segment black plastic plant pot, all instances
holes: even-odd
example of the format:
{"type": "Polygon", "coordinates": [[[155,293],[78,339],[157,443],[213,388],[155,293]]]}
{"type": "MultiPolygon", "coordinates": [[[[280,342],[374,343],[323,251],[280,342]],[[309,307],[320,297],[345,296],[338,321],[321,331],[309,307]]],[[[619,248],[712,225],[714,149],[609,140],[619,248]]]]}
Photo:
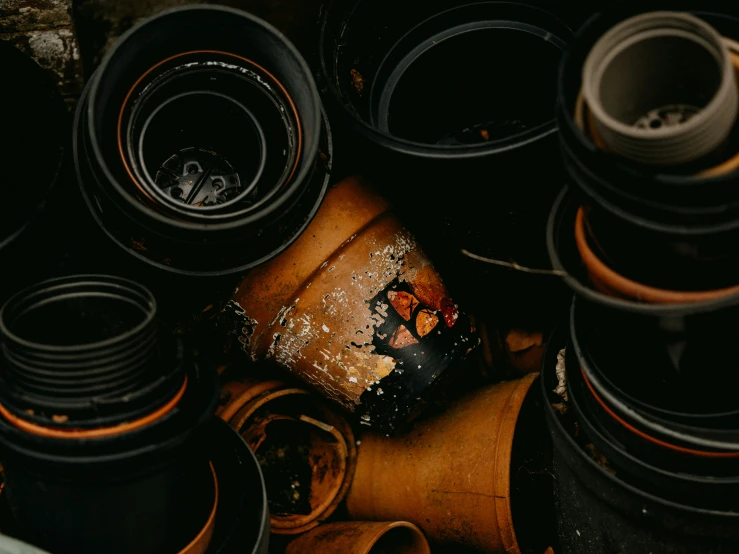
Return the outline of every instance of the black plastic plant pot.
{"type": "MultiPolygon", "coordinates": [[[[626,404],[623,417],[601,397],[597,402],[594,397],[595,384],[589,380],[589,366],[580,357],[583,353],[570,328],[571,336],[565,355],[567,387],[570,405],[574,410],[581,429],[600,453],[604,455],[608,465],[620,477],[643,490],[651,492],[662,498],[706,508],[735,510],[737,505],[736,499],[739,486],[739,474],[736,470],[736,458],[702,457],[687,452],[691,445],[684,446],[685,451],[673,450],[662,445],[670,444],[679,446],[679,439],[686,437],[687,431],[666,437],[662,444],[655,443],[650,428],[643,432],[636,421],[625,427],[620,421],[627,421],[631,408],[626,404]]],[[[692,446],[692,450],[717,451],[698,446],[692,446]]],[[[666,428],[677,431],[676,427],[664,422],[666,428]]]]}
{"type": "Polygon", "coordinates": [[[0,441],[7,499],[20,537],[51,551],[76,553],[179,552],[193,540],[207,524],[215,507],[217,487],[206,449],[202,448],[203,426],[211,419],[217,396],[217,376],[214,369],[185,355],[181,344],[156,327],[156,304],[147,289],[122,279],[103,276],[82,276],[52,280],[27,289],[8,301],[0,314],[2,338],[0,416],[0,441]]]}
{"type": "Polygon", "coordinates": [[[270,520],[265,483],[260,466],[255,456],[239,433],[220,418],[214,417],[207,427],[208,443],[207,448],[218,480],[219,498],[212,538],[206,554],[268,554],[270,534],[270,520]]]}
{"type": "Polygon", "coordinates": [[[544,397],[547,423],[554,445],[555,502],[559,547],[563,552],[589,554],[606,554],[614,552],[661,552],[675,554],[702,552],[718,554],[735,552],[739,546],[738,513],[692,506],[685,497],[678,501],[668,500],[629,482],[617,468],[610,467],[604,457],[582,440],[582,434],[577,432],[579,425],[570,408],[563,416],[552,404],[562,407],[562,398],[553,392],[558,382],[555,370],[558,352],[566,345],[566,328],[562,327],[549,343],[542,370],[542,393],[544,397]]]}
{"type": "Polygon", "coordinates": [[[736,428],[738,399],[735,393],[739,380],[736,369],[739,365],[739,356],[733,346],[738,338],[734,323],[739,311],[739,294],[735,293],[714,299],[678,304],[651,304],[612,296],[596,290],[589,282],[575,243],[574,231],[577,206],[569,195],[563,192],[554,205],[547,232],[548,245],[553,266],[566,274],[564,280],[578,295],[575,313],[577,336],[585,351],[589,366],[609,387],[615,394],[656,419],[667,420],[679,425],[719,431],[736,428]]]}
{"type": "Polygon", "coordinates": [[[105,232],[132,255],[164,270],[191,275],[223,275],[243,271],[278,254],[300,234],[317,210],[327,186],[332,146],[327,121],[323,116],[317,89],[306,63],[286,38],[266,23],[242,11],[218,6],[193,5],[164,11],[133,27],[111,48],[87,86],[75,118],[74,141],[76,169],[89,208],[105,232]]]}
{"type": "Polygon", "coordinates": [[[592,47],[604,33],[618,23],[632,16],[654,10],[686,10],[711,25],[726,39],[739,39],[739,18],[727,12],[725,2],[653,2],[645,3],[632,2],[620,3],[594,17],[581,27],[572,48],[564,55],[559,78],[557,115],[563,159],[569,182],[578,195],[578,201],[588,208],[588,221],[601,252],[620,273],[650,285],[681,290],[704,290],[736,284],[739,280],[736,268],[739,255],[739,201],[735,194],[739,173],[730,169],[719,170],[719,166],[733,167],[739,153],[739,121],[735,127],[722,154],[699,165],[694,164],[669,170],[641,165],[600,149],[593,136],[590,114],[582,96],[583,65],[592,47]]]}
{"type": "Polygon", "coordinates": [[[395,202],[401,215],[428,251],[455,294],[473,297],[497,279],[510,296],[515,286],[530,292],[547,285],[546,277],[529,284],[520,272],[475,261],[461,254],[461,248],[483,256],[534,267],[546,263],[543,235],[546,213],[562,181],[554,117],[556,74],[561,55],[573,34],[566,24],[547,11],[518,3],[481,1],[462,3],[446,0],[426,2],[401,2],[358,0],[335,0],[326,5],[321,26],[320,81],[338,140],[340,160],[348,172],[361,171],[373,177],[383,193],[395,202]]]}

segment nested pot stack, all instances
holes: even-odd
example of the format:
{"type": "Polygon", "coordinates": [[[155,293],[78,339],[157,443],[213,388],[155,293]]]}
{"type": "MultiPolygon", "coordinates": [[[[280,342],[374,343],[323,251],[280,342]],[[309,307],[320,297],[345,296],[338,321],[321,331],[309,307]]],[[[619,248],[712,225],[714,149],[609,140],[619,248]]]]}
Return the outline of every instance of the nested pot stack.
{"type": "Polygon", "coordinates": [[[569,552],[648,551],[681,552],[733,552],[737,547],[736,521],[739,447],[739,358],[736,353],[739,278],[736,273],[739,193],[736,188],[737,53],[739,19],[723,14],[721,5],[683,5],[685,11],[668,11],[660,2],[648,6],[620,5],[591,19],[578,31],[573,48],[565,55],[560,76],[558,113],[562,150],[570,186],[554,203],[546,235],[553,266],[566,274],[565,280],[576,294],[565,331],[553,341],[543,367],[544,392],[552,405],[548,420],[554,441],[558,529],[561,545],[569,552]]]}
{"type": "Polygon", "coordinates": [[[55,552],[177,552],[186,553],[233,552],[235,547],[265,554],[268,540],[266,499],[259,466],[246,445],[230,428],[212,419],[217,390],[216,371],[192,357],[181,341],[158,325],[155,300],[148,290],[130,281],[114,277],[89,275],[55,279],[34,286],[9,299],[0,313],[1,356],[0,361],[0,441],[3,447],[4,492],[20,536],[55,552]]]}

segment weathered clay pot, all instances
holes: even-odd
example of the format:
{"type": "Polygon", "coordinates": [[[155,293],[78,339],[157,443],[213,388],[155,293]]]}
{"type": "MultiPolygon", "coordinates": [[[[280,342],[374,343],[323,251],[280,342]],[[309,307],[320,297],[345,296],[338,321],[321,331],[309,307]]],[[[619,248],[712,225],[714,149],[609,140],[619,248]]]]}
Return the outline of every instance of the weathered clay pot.
{"type": "Polygon", "coordinates": [[[350,426],[345,419],[327,407],[320,399],[303,389],[289,387],[278,381],[258,381],[246,379],[228,381],[223,388],[217,414],[241,434],[263,466],[271,509],[271,531],[276,534],[299,534],[315,527],[333,513],[346,494],[351,483],[356,465],[356,449],[354,435],[350,426]],[[305,451],[296,464],[277,465],[307,478],[308,484],[297,479],[292,484],[292,496],[286,507],[294,508],[305,507],[290,513],[285,511],[285,502],[277,502],[282,473],[268,467],[276,462],[272,453],[284,456],[286,448],[296,452],[305,451]],[[300,504],[300,495],[308,493],[308,502],[300,504]],[[274,443],[277,436],[284,441],[282,445],[274,443]]]}
{"type": "Polygon", "coordinates": [[[316,553],[331,554],[430,554],[430,548],[422,532],[413,524],[406,522],[385,523],[381,522],[337,522],[324,525],[300,537],[289,544],[285,554],[312,554],[316,553]]]}
{"type": "MultiPolygon", "coordinates": [[[[519,380],[488,386],[457,402],[437,416],[415,422],[413,427],[406,435],[389,438],[369,433],[363,436],[359,451],[357,471],[346,502],[351,518],[386,521],[400,519],[411,521],[420,527],[429,538],[445,543],[461,543],[484,552],[521,553],[514,523],[520,515],[515,509],[523,508],[523,504],[512,504],[512,476],[520,472],[513,468],[514,434],[519,421],[528,420],[528,416],[519,418],[524,400],[537,375],[530,374],[519,380]]],[[[543,430],[543,421],[536,420],[535,424],[519,430],[529,444],[536,443],[544,450],[546,441],[539,441],[537,432],[543,430]]],[[[528,518],[546,502],[533,502],[523,510],[528,518]]],[[[548,543],[537,546],[542,552],[548,543]]],[[[526,541],[533,535],[527,532],[526,541]]]]}
{"type": "Polygon", "coordinates": [[[360,416],[363,423],[384,430],[392,430],[410,416],[434,386],[449,376],[453,368],[479,343],[470,320],[459,312],[435,269],[409,233],[391,211],[389,204],[357,177],[349,177],[330,190],[314,220],[298,240],[281,255],[250,272],[237,288],[226,310],[244,350],[254,359],[270,359],[294,374],[328,398],[360,416]]]}

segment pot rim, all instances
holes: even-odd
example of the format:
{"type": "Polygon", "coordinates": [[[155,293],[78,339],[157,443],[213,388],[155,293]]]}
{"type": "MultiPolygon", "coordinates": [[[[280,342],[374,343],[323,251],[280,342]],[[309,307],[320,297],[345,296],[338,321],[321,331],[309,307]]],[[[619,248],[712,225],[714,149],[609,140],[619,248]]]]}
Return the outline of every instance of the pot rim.
{"type": "Polygon", "coordinates": [[[585,230],[585,214],[581,205],[577,212],[574,234],[578,251],[588,273],[593,273],[609,289],[634,300],[640,300],[650,303],[681,304],[713,300],[739,293],[739,285],[717,289],[697,291],[685,291],[664,289],[644,284],[629,278],[619,273],[604,263],[590,247],[587,240],[585,230]]]}
{"type": "MultiPolygon", "coordinates": [[[[669,19],[691,25],[695,29],[699,29],[718,43],[721,56],[721,69],[724,73],[724,77],[708,104],[695,116],[680,126],[681,130],[692,130],[706,123],[706,118],[719,107],[728,90],[737,85],[732,77],[732,60],[728,54],[721,36],[713,27],[703,20],[685,12],[660,10],[645,12],[621,21],[602,35],[591,49],[591,54],[597,49],[615,34],[622,34],[628,25],[647,22],[653,19],[669,19]]],[[[618,120],[609,114],[600,103],[600,92],[593,89],[595,83],[583,78],[583,93],[595,117],[612,131],[616,131],[632,138],[641,138],[645,140],[652,137],[661,138],[675,133],[668,128],[655,129],[648,135],[618,120]]],[[[612,62],[615,57],[639,41],[665,36],[677,36],[675,29],[666,27],[664,23],[660,28],[643,28],[628,37],[599,60],[589,55],[583,68],[584,74],[603,74],[606,64],[612,62]]],[[[690,36],[680,36],[684,40],[699,42],[690,36]]],[[[706,36],[700,37],[705,40],[706,36]]]]}
{"type": "MultiPolygon", "coordinates": [[[[86,111],[86,131],[89,135],[91,148],[105,178],[113,190],[142,215],[154,219],[159,223],[187,230],[228,230],[259,221],[276,213],[298,193],[313,172],[314,161],[318,161],[319,146],[322,129],[320,96],[312,73],[307,63],[294,45],[277,29],[265,21],[245,11],[225,6],[204,4],[192,4],[163,10],[145,19],[126,31],[106,53],[91,80],[86,105],[80,100],[80,107],[86,111]],[[138,33],[162,19],[186,12],[218,12],[240,18],[251,26],[260,27],[267,33],[274,35],[300,68],[308,94],[311,98],[312,109],[310,114],[302,114],[301,121],[307,118],[312,119],[314,129],[309,141],[311,148],[306,148],[303,153],[304,159],[290,184],[286,188],[276,199],[262,210],[233,222],[221,223],[193,223],[168,217],[142,204],[123,187],[113,175],[103,155],[98,134],[95,128],[96,114],[96,103],[102,75],[109,67],[112,59],[122,47],[138,33]]],[[[140,257],[151,264],[150,258],[140,257]]],[[[172,266],[162,266],[171,271],[172,266]]],[[[241,266],[238,270],[246,269],[241,266]]]]}
{"type": "Polygon", "coordinates": [[[219,485],[217,475],[214,467],[212,461],[208,461],[212,473],[214,488],[214,500],[212,509],[204,525],[197,534],[178,554],[205,554],[211,541],[215,525],[219,498],[219,485]]]}
{"type": "MultiPolygon", "coordinates": [[[[264,156],[262,156],[260,168],[247,190],[240,192],[239,196],[222,205],[201,209],[196,212],[186,210],[178,206],[165,196],[156,201],[135,174],[137,169],[131,167],[124,146],[124,134],[122,126],[125,112],[131,96],[140,83],[157,68],[177,58],[199,54],[218,54],[222,56],[235,58],[256,68],[270,77],[274,84],[280,91],[294,115],[297,124],[296,129],[295,160],[282,186],[289,185],[301,161],[303,138],[302,121],[292,98],[281,82],[268,70],[250,59],[240,55],[218,50],[200,50],[181,52],[158,62],[143,73],[132,86],[128,92],[120,108],[117,125],[117,135],[119,155],[127,174],[136,187],[152,205],[152,209],[161,208],[164,213],[171,213],[173,219],[191,218],[195,221],[202,221],[210,226],[219,219],[245,216],[261,207],[279,193],[279,189],[272,192],[247,209],[223,214],[212,212],[216,209],[220,210],[227,205],[241,201],[256,186],[264,168],[264,156]]],[[[253,118],[253,113],[236,99],[211,91],[210,93],[223,97],[241,106],[253,118]]],[[[151,118],[163,107],[163,103],[152,112],[151,118]]],[[[142,163],[143,174],[150,179],[150,175],[142,163]]],[[[178,96],[193,94],[203,91],[189,91],[178,96]]],[[[262,129],[258,127],[263,142],[264,136],[262,129]]],[[[176,96],[166,101],[168,102],[177,98],[176,96]]]]}
{"type": "Polygon", "coordinates": [[[134,337],[153,324],[156,318],[157,308],[156,299],[149,289],[134,281],[117,276],[102,274],[80,274],[68,276],[51,278],[34,284],[13,295],[0,309],[0,335],[24,347],[45,353],[61,355],[105,348],[123,343],[134,337]],[[84,344],[70,345],[50,345],[25,339],[17,335],[8,327],[5,318],[8,309],[16,303],[36,294],[52,294],[56,297],[65,294],[64,289],[71,289],[72,294],[78,289],[77,293],[87,294],[91,285],[96,286],[103,286],[113,292],[132,294],[136,295],[140,301],[139,307],[146,313],[142,321],[133,327],[111,338],[84,344]]]}
{"type": "Polygon", "coordinates": [[[563,232],[561,220],[565,211],[570,208],[574,200],[568,188],[564,187],[555,200],[547,222],[547,246],[550,260],[554,269],[563,272],[562,278],[565,282],[576,294],[593,303],[622,312],[638,314],[655,317],[697,315],[739,305],[739,294],[708,300],[678,304],[650,304],[617,298],[597,291],[581,281],[568,271],[559,254],[559,243],[561,239],[574,241],[574,233],[564,232],[564,236],[560,237],[563,232]]]}
{"type": "MultiPolygon", "coordinates": [[[[319,60],[321,74],[334,101],[339,104],[344,115],[350,118],[364,136],[390,150],[427,159],[477,159],[518,149],[540,141],[558,132],[558,125],[555,116],[534,128],[511,137],[474,145],[433,145],[400,138],[374,127],[356,114],[354,110],[347,109],[342,96],[330,75],[329,66],[325,56],[321,53],[319,60]]],[[[463,4],[449,9],[452,10],[463,9],[468,6],[484,4],[513,6],[521,11],[537,12],[569,30],[569,26],[551,13],[539,7],[507,1],[484,0],[480,2],[463,4]]],[[[319,35],[319,44],[323,45],[327,42],[326,35],[328,16],[337,0],[331,0],[322,17],[319,35]]],[[[357,0],[356,4],[347,13],[343,21],[350,19],[364,0],[357,0]]],[[[545,30],[542,40],[550,32],[545,30]]]]}

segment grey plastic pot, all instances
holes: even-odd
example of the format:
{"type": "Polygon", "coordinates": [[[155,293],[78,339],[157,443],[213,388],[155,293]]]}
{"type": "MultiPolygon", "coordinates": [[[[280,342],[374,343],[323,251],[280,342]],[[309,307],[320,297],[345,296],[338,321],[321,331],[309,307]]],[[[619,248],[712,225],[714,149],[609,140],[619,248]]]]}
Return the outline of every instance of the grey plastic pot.
{"type": "Polygon", "coordinates": [[[724,144],[734,126],[739,100],[731,54],[720,34],[704,21],[687,13],[656,11],[642,14],[626,19],[606,32],[592,48],[583,68],[583,94],[598,133],[607,150],[638,162],[663,166],[680,165],[709,156],[724,144]]]}

